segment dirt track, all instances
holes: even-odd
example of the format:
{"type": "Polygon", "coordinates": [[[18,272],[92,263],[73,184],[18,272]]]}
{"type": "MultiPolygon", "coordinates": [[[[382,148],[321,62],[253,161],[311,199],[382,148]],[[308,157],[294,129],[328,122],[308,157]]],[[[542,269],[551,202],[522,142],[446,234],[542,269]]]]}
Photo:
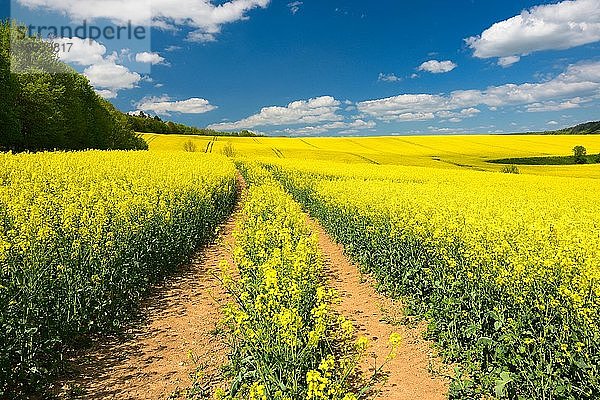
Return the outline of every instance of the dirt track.
{"type": "MultiPolygon", "coordinates": [[[[232,253],[234,244],[233,233],[242,207],[239,201],[233,214],[222,227],[218,240],[201,251],[190,265],[184,267],[180,273],[152,295],[142,307],[146,318],[143,323],[127,332],[125,340],[122,335],[97,344],[94,349],[71,360],[76,366],[76,378],[66,380],[61,384],[71,392],[68,396],[64,389],[61,397],[93,399],[166,399],[191,385],[190,375],[201,364],[208,386],[219,383],[219,369],[226,361],[226,349],[216,329],[221,319],[221,307],[229,299],[213,273],[221,260],[226,260],[233,265],[232,253]]],[[[319,245],[326,264],[330,285],[339,291],[341,300],[337,310],[356,323],[360,335],[370,338],[369,358],[363,366],[365,373],[371,371],[375,355],[380,364],[389,353],[388,338],[392,332],[401,333],[403,340],[398,356],[386,366],[387,383],[375,398],[393,400],[445,400],[448,389],[448,381],[430,371],[440,365],[433,352],[429,343],[422,339],[424,325],[406,324],[406,319],[400,314],[402,306],[378,294],[372,285],[346,257],[341,246],[335,243],[318,223],[309,218],[309,223],[318,235],[319,245]]],[[[245,183],[240,179],[239,184],[245,189],[245,183]]]]}
{"type": "Polygon", "coordinates": [[[362,276],[358,268],[344,255],[343,248],[332,239],[316,221],[310,219],[310,224],[318,235],[319,245],[327,266],[330,285],[338,291],[341,298],[338,311],[355,323],[360,335],[368,337],[372,343],[368,353],[371,357],[363,367],[363,371],[372,373],[375,354],[377,358],[377,363],[381,364],[389,354],[388,340],[391,333],[397,332],[402,335],[403,341],[396,358],[386,365],[385,372],[389,374],[387,383],[375,398],[390,400],[442,400],[447,398],[448,381],[440,376],[435,376],[431,371],[441,365],[431,348],[431,344],[421,337],[426,327],[423,323],[415,325],[408,324],[402,314],[403,306],[377,293],[372,282],[362,276]]]}

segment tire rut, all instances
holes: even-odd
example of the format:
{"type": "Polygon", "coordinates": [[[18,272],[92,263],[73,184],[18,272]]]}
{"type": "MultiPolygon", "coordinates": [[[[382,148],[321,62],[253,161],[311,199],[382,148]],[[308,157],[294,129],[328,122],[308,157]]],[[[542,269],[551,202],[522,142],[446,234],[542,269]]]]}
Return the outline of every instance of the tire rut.
{"type": "Polygon", "coordinates": [[[442,400],[447,398],[449,382],[439,371],[446,369],[436,355],[431,343],[422,338],[427,324],[411,322],[403,314],[403,306],[398,302],[379,294],[374,287],[374,282],[363,276],[357,267],[344,254],[343,247],[335,242],[317,221],[309,218],[309,223],[318,237],[319,244],[325,263],[330,286],[338,291],[341,300],[337,308],[338,312],[354,322],[359,335],[367,337],[371,342],[367,352],[367,359],[361,368],[367,377],[372,376],[374,369],[374,359],[379,366],[389,354],[388,339],[393,332],[400,333],[403,339],[397,357],[386,364],[384,371],[386,384],[379,388],[373,399],[400,400],[442,400]]]}

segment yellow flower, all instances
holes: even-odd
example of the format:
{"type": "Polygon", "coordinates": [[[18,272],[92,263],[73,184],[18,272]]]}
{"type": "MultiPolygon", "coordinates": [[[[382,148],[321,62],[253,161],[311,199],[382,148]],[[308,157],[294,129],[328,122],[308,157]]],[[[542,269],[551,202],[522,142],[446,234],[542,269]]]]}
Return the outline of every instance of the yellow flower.
{"type": "Polygon", "coordinates": [[[358,352],[364,352],[367,348],[369,345],[369,339],[363,336],[362,336],[358,338],[355,344],[355,346],[358,352]]]}
{"type": "Polygon", "coordinates": [[[392,347],[396,348],[400,346],[403,340],[401,335],[398,333],[395,332],[391,334],[389,338],[389,343],[392,347]]]}
{"type": "Polygon", "coordinates": [[[257,382],[254,382],[249,392],[249,400],[267,400],[266,392],[265,387],[264,385],[257,382]]]}

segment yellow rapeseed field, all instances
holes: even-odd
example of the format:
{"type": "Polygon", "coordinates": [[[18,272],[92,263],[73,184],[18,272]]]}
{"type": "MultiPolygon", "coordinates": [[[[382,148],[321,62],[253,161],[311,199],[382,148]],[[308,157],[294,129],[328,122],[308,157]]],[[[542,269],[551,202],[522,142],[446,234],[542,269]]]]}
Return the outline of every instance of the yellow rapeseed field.
{"type": "MultiPolygon", "coordinates": [[[[570,155],[574,145],[584,145],[590,154],[600,153],[599,136],[482,136],[338,138],[241,138],[159,135],[146,135],[151,152],[111,152],[0,154],[0,328],[6,333],[0,340],[0,395],[51,376],[66,346],[83,334],[113,330],[128,319],[147,287],[186,259],[197,245],[208,242],[220,222],[229,214],[237,196],[234,159],[250,186],[234,253],[240,279],[224,274],[224,283],[237,301],[225,307],[232,385],[214,394],[223,399],[356,399],[361,387],[352,378],[367,345],[363,338],[355,342],[353,325],[331,310],[336,295],[327,288],[318,248],[297,201],[309,210],[389,295],[405,298],[409,311],[429,321],[429,331],[445,357],[456,365],[450,398],[469,398],[492,395],[501,398],[593,399],[600,391],[600,246],[599,165],[518,166],[519,175],[500,173],[503,166],[488,161],[504,158],[570,155]]],[[[204,389],[198,380],[189,393],[204,389]]]]}
{"type": "MultiPolygon", "coordinates": [[[[389,353],[384,360],[375,360],[378,364],[370,377],[361,375],[358,368],[370,342],[365,336],[357,337],[353,323],[335,311],[332,306],[337,300],[337,293],[327,286],[324,264],[316,236],[308,224],[307,219],[301,208],[268,171],[253,162],[238,165],[249,186],[236,236],[234,255],[236,268],[232,268],[225,262],[221,263],[222,281],[234,300],[224,307],[229,359],[226,368],[233,380],[213,392],[213,398],[228,400],[238,399],[263,400],[357,400],[373,389],[373,384],[382,378],[381,373],[383,367],[396,356],[401,340],[399,333],[392,333],[388,343],[389,353]]],[[[190,398],[201,398],[207,385],[200,369],[193,387],[187,392],[190,398]]]]}
{"type": "Polygon", "coordinates": [[[260,167],[246,165],[242,170],[250,186],[244,207],[242,223],[238,231],[234,256],[241,277],[238,281],[226,275],[223,279],[236,302],[225,307],[225,322],[229,329],[230,363],[237,381],[230,390],[217,391],[216,397],[225,399],[278,400],[310,399],[357,400],[351,391],[351,384],[365,346],[353,345],[354,328],[351,322],[336,314],[331,306],[335,293],[324,284],[323,267],[316,240],[308,225],[299,205],[260,167]]]}
{"type": "MultiPolygon", "coordinates": [[[[422,166],[444,169],[500,171],[503,166],[487,162],[497,159],[520,157],[567,156],[572,154],[573,147],[579,145],[585,146],[589,154],[600,154],[600,135],[473,135],[449,136],[405,136],[338,138],[274,138],[266,137],[244,138],[191,136],[185,135],[144,135],[152,151],[181,151],[185,142],[190,141],[196,144],[196,151],[204,152],[220,153],[228,143],[234,147],[238,156],[256,159],[261,158],[299,159],[332,161],[350,163],[415,166],[422,166]]],[[[581,166],[519,166],[521,173],[541,175],[600,178],[600,163],[581,166]]]]}
{"type": "MultiPolygon", "coordinates": [[[[207,152],[219,152],[228,144],[243,163],[260,161],[326,228],[366,270],[376,276],[385,291],[408,299],[412,311],[430,320],[430,331],[449,360],[459,362],[450,397],[460,398],[494,394],[498,397],[590,399],[600,392],[600,232],[600,207],[596,199],[600,186],[600,164],[551,166],[518,165],[519,175],[500,173],[504,166],[488,162],[495,159],[570,155],[574,146],[584,145],[590,154],[600,153],[600,136],[482,135],[476,136],[340,138],[205,138],[207,152]]],[[[185,138],[154,137],[150,150],[177,149],[185,138]]]]}
{"type": "Polygon", "coordinates": [[[416,311],[432,320],[431,331],[451,359],[460,361],[465,369],[465,379],[455,382],[454,394],[460,397],[495,392],[499,396],[530,398],[593,398],[600,390],[599,374],[600,356],[600,204],[596,201],[600,182],[594,179],[547,177],[427,168],[325,163],[273,159],[269,163],[275,174],[368,271],[372,272],[390,293],[408,297],[416,311]]]}
{"type": "Polygon", "coordinates": [[[235,166],[223,156],[182,153],[112,152],[94,152],[77,153],[0,154],[0,331],[0,396],[8,390],[19,391],[19,384],[33,385],[54,369],[63,355],[64,346],[73,343],[81,334],[115,329],[126,320],[147,288],[186,259],[196,247],[212,237],[217,226],[230,212],[236,197],[235,166]]]}

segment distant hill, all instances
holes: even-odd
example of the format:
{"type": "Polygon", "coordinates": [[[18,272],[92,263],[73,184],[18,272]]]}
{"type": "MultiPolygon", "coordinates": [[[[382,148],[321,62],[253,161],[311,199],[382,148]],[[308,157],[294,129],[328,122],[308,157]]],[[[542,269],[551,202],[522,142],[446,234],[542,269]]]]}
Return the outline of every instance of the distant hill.
{"type": "Polygon", "coordinates": [[[86,77],[78,73],[74,69],[60,61],[51,44],[38,38],[27,36],[27,28],[10,21],[0,21],[0,151],[82,150],[87,149],[148,149],[147,143],[127,126],[126,120],[112,104],[98,96],[86,77]],[[24,42],[21,53],[13,50],[10,40],[15,37],[24,42]],[[19,68],[20,73],[16,74],[11,71],[11,65],[19,68]]]}
{"type": "Polygon", "coordinates": [[[593,122],[588,122],[577,125],[576,126],[554,131],[543,132],[544,134],[555,135],[581,135],[596,134],[600,134],[600,121],[593,122]]]}
{"type": "Polygon", "coordinates": [[[223,136],[246,137],[250,137],[261,136],[246,130],[238,132],[224,132],[216,131],[211,129],[192,127],[169,121],[164,121],[158,116],[153,116],[140,111],[135,113],[130,113],[124,114],[130,128],[136,132],[145,133],[168,134],[193,135],[212,136],[223,136]]]}

